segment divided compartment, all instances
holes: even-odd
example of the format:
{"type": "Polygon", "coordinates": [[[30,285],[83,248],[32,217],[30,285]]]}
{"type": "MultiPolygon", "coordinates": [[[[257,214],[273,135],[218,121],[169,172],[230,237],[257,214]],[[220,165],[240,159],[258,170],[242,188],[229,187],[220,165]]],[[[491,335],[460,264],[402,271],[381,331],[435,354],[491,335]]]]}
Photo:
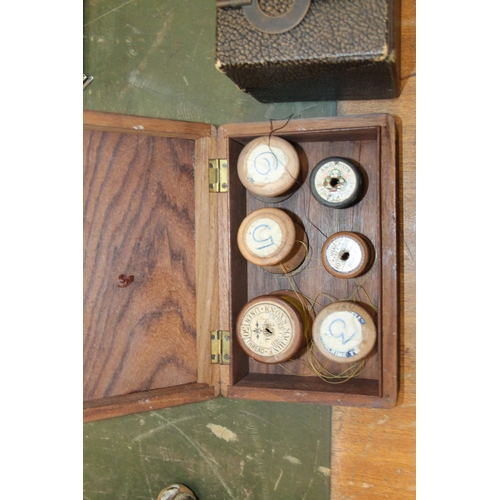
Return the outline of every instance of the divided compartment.
{"type": "MultiPolygon", "coordinates": [[[[395,147],[395,127],[392,117],[383,114],[370,117],[348,117],[307,121],[307,128],[302,120],[292,121],[274,134],[291,142],[298,151],[303,171],[300,188],[288,199],[278,203],[266,203],[258,200],[246,191],[238,177],[236,167],[239,154],[245,145],[256,137],[270,135],[270,123],[228,125],[219,130],[219,139],[225,147],[229,166],[229,181],[228,214],[230,231],[229,238],[229,269],[228,292],[231,299],[228,313],[232,342],[231,365],[228,383],[228,396],[236,398],[310,402],[340,405],[389,407],[395,405],[397,392],[397,285],[395,147]],[[358,284],[364,288],[355,295],[355,300],[371,312],[377,326],[377,341],[361,374],[343,383],[329,383],[316,376],[309,365],[307,352],[281,366],[260,363],[248,357],[240,347],[235,335],[236,318],[248,300],[282,289],[292,289],[291,278],[300,292],[312,299],[325,292],[339,300],[349,300],[358,284]],[[309,239],[310,255],[292,278],[269,273],[245,260],[238,249],[236,238],[239,225],[248,214],[261,207],[275,207],[283,210],[304,226],[309,239]],[[324,206],[315,200],[309,188],[309,175],[318,162],[329,156],[345,157],[361,168],[364,180],[363,194],[359,202],[349,208],[335,209],[324,206]],[[321,263],[321,250],[327,236],[342,231],[361,233],[371,242],[374,260],[368,272],[354,279],[339,279],[329,274],[321,263]],[[370,301],[377,307],[375,311],[370,305],[370,301]]],[[[333,373],[338,374],[346,369],[346,365],[329,361],[315,349],[315,357],[333,373]]],[[[332,301],[320,295],[317,300],[323,307],[332,301]]]]}

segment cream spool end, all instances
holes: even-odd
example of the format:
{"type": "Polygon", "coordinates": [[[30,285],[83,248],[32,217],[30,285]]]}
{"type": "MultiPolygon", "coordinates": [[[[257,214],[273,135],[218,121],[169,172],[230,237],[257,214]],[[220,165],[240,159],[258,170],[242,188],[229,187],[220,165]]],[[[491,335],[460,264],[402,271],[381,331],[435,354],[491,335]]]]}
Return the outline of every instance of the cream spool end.
{"type": "Polygon", "coordinates": [[[239,249],[245,259],[271,273],[282,274],[294,271],[304,262],[308,251],[308,238],[303,227],[295,222],[283,210],[265,207],[251,212],[242,222],[238,230],[237,239],[239,249]]]}
{"type": "Polygon", "coordinates": [[[363,274],[368,270],[373,258],[370,245],[364,236],[351,232],[339,232],[332,235],[327,239],[322,248],[321,255],[322,262],[326,270],[335,277],[345,279],[354,278],[363,274]]]}
{"type": "Polygon", "coordinates": [[[313,336],[314,346],[329,360],[341,363],[357,362],[365,358],[372,350],[376,342],[376,326],[370,314],[360,305],[350,301],[339,301],[323,308],[318,314],[313,324],[313,336]]]}
{"type": "Polygon", "coordinates": [[[239,344],[247,355],[259,362],[269,364],[281,363],[296,357],[306,348],[310,339],[313,320],[313,316],[304,299],[293,292],[288,290],[280,290],[270,294],[257,297],[249,301],[239,313],[236,325],[236,334],[239,344]]]}
{"type": "Polygon", "coordinates": [[[299,186],[298,178],[300,174],[300,163],[298,155],[294,147],[285,139],[275,136],[262,136],[254,139],[245,146],[238,157],[237,168],[239,178],[244,186],[253,196],[262,201],[273,203],[281,202],[291,196],[299,186]]]}

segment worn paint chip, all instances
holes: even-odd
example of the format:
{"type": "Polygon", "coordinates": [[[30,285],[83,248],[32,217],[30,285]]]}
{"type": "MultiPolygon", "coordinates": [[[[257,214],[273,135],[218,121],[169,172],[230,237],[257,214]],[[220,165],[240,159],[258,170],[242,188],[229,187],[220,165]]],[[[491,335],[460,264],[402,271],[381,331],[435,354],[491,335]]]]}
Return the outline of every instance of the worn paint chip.
{"type": "Polygon", "coordinates": [[[238,441],[237,435],[233,432],[225,427],[215,424],[209,423],[206,427],[210,429],[214,435],[221,439],[223,439],[228,442],[238,441]]]}
{"type": "Polygon", "coordinates": [[[298,465],[302,465],[302,462],[297,458],[287,455],[282,458],[288,461],[293,464],[298,465]]]}
{"type": "Polygon", "coordinates": [[[331,470],[330,468],[322,467],[318,467],[318,471],[325,475],[326,476],[330,476],[331,472],[331,470]]]}

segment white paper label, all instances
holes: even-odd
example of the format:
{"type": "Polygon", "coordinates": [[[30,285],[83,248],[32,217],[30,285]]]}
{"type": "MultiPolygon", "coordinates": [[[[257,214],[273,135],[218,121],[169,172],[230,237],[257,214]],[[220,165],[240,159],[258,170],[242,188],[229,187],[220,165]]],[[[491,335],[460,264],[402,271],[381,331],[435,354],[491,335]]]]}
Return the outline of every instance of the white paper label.
{"type": "Polygon", "coordinates": [[[283,240],[283,233],[279,224],[271,218],[258,218],[249,225],[245,235],[245,244],[248,250],[259,257],[267,257],[277,252],[281,247],[283,240]]]}
{"type": "Polygon", "coordinates": [[[330,314],[323,320],[320,326],[320,339],[326,350],[335,356],[345,358],[355,356],[359,351],[359,346],[363,339],[363,327],[365,320],[358,314],[354,312],[343,311],[339,311],[330,314]]]}
{"type": "Polygon", "coordinates": [[[346,236],[339,236],[338,238],[334,238],[327,247],[325,254],[326,259],[331,268],[337,272],[348,274],[357,269],[362,264],[362,249],[358,242],[355,240],[346,236]]]}
{"type": "Polygon", "coordinates": [[[351,197],[357,186],[357,180],[353,170],[347,163],[340,161],[330,161],[318,169],[314,178],[314,185],[317,192],[322,199],[331,203],[340,203],[351,197]]]}
{"type": "Polygon", "coordinates": [[[260,144],[253,149],[250,153],[247,160],[247,177],[249,181],[256,185],[263,185],[272,183],[278,180],[285,175],[289,160],[281,148],[260,144]]]}
{"type": "Polygon", "coordinates": [[[256,305],[248,310],[243,318],[241,325],[241,337],[243,341],[251,351],[262,356],[274,356],[279,354],[286,350],[291,343],[294,333],[293,324],[286,310],[272,303],[263,302],[256,305]]]}

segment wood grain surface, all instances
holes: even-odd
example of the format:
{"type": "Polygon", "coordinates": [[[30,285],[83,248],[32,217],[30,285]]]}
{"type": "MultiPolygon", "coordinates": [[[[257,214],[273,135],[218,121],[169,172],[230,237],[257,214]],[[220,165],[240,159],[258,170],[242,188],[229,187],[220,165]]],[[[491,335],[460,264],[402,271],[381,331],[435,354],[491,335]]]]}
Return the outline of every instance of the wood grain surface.
{"type": "Polygon", "coordinates": [[[416,496],[416,252],[416,190],[416,0],[402,0],[402,36],[401,69],[403,88],[401,96],[397,99],[382,101],[366,101],[338,102],[338,115],[366,113],[388,112],[394,115],[398,126],[399,146],[398,158],[399,188],[399,200],[398,213],[399,219],[400,271],[399,275],[401,308],[399,332],[400,338],[400,385],[398,402],[395,408],[385,411],[354,408],[332,408],[331,500],[345,500],[349,499],[368,500],[383,498],[402,500],[413,500],[416,496]]]}
{"type": "Polygon", "coordinates": [[[196,336],[195,225],[194,141],[86,130],[84,138],[84,401],[189,383],[197,381],[196,336]],[[134,279],[122,287],[121,275],[134,279]]]}

